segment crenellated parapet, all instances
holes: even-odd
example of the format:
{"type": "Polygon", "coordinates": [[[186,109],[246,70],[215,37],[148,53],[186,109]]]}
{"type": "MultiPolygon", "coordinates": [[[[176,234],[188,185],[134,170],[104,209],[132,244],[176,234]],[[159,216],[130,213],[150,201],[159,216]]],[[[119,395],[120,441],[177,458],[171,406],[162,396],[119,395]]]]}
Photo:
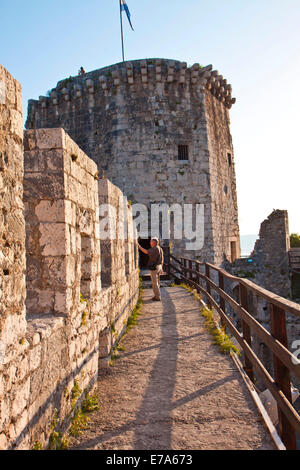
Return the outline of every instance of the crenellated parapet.
{"type": "Polygon", "coordinates": [[[39,100],[30,100],[29,105],[28,127],[32,127],[32,120],[36,111],[40,109],[42,110],[50,106],[58,106],[63,103],[70,102],[81,99],[87,95],[91,97],[98,93],[102,93],[106,96],[120,92],[122,87],[131,87],[138,90],[140,86],[153,88],[153,87],[165,85],[181,88],[191,88],[200,91],[207,90],[219,101],[224,104],[226,108],[230,109],[236,100],[232,96],[232,87],[222,75],[210,65],[203,67],[197,63],[188,68],[187,63],[173,60],[159,59],[143,59],[145,60],[130,61],[114,65],[90,72],[84,75],[72,77],[58,82],[57,87],[52,90],[49,96],[40,96],[39,100]]]}
{"type": "MultiPolygon", "coordinates": [[[[236,244],[239,253],[239,236],[233,147],[230,129],[229,110],[235,101],[232,95],[232,87],[222,75],[210,65],[202,66],[197,63],[190,66],[185,62],[156,58],[123,62],[60,81],[47,97],[42,97],[37,101],[30,101],[26,128],[31,129],[62,127],[88,156],[97,164],[100,175],[104,175],[127,195],[129,199],[150,208],[157,201],[170,204],[206,204],[205,235],[206,241],[202,249],[192,256],[200,256],[218,265],[225,255],[230,256],[231,245],[236,244]]],[[[174,254],[186,252],[185,241],[175,239],[173,245],[174,254]]]]}

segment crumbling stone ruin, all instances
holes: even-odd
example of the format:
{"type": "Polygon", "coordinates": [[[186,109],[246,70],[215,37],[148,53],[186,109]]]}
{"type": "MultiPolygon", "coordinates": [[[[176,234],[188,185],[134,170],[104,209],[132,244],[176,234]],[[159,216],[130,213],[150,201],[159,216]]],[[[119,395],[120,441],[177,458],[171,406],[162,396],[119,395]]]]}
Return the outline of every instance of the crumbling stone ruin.
{"type": "MultiPolygon", "coordinates": [[[[99,362],[101,367],[107,365],[113,347],[126,327],[127,320],[137,304],[139,287],[137,245],[134,238],[125,238],[118,228],[116,239],[101,241],[99,227],[99,203],[108,202],[120,212],[118,201],[123,198],[122,192],[107,180],[98,178],[98,168],[61,128],[30,130],[25,133],[23,148],[23,128],[20,84],[0,65],[0,315],[0,449],[32,449],[37,441],[45,447],[53,430],[53,420],[59,421],[62,430],[66,429],[76,408],[96,384],[99,362]]],[[[127,206],[123,219],[132,227],[132,210],[127,206]]]]}
{"type": "Polygon", "coordinates": [[[290,242],[288,212],[281,210],[274,210],[265,221],[261,224],[259,238],[256,242],[254,249],[249,258],[236,260],[232,267],[233,272],[240,277],[246,277],[262,287],[284,297],[291,297],[290,267],[289,264],[290,242]]]}
{"type": "Polygon", "coordinates": [[[130,201],[146,205],[149,209],[155,203],[172,205],[177,204],[204,204],[204,244],[202,249],[190,252],[186,247],[187,236],[180,240],[174,239],[172,232],[165,242],[172,243],[174,254],[185,254],[220,265],[225,258],[232,261],[240,256],[240,244],[233,145],[230,130],[229,110],[235,101],[232,97],[232,87],[212,66],[202,67],[196,64],[189,68],[185,62],[162,59],[148,59],[121,63],[60,81],[48,96],[41,96],[38,101],[30,100],[28,110],[27,129],[62,127],[82,149],[97,163],[100,175],[104,174],[125,193],[130,201]]]}
{"type": "MultiPolygon", "coordinates": [[[[291,282],[292,276],[290,262],[290,239],[288,213],[286,210],[274,210],[265,221],[262,222],[259,234],[259,238],[256,242],[254,249],[249,258],[237,259],[232,265],[227,264],[225,269],[240,277],[247,278],[256,284],[280,296],[288,299],[292,299],[291,282]]],[[[268,302],[259,296],[249,293],[249,310],[256,319],[269,331],[271,330],[270,319],[270,311],[268,302]]],[[[293,345],[295,341],[298,341],[300,336],[300,327],[299,320],[296,316],[286,313],[287,329],[287,333],[290,351],[294,351],[293,345]]],[[[258,337],[254,337],[254,342],[253,346],[256,352],[272,374],[273,372],[273,359],[269,350],[262,341],[258,337]]],[[[234,293],[237,300],[239,297],[238,285],[227,286],[234,293]]],[[[293,377],[293,384],[300,388],[300,382],[297,377],[293,377]]]]}

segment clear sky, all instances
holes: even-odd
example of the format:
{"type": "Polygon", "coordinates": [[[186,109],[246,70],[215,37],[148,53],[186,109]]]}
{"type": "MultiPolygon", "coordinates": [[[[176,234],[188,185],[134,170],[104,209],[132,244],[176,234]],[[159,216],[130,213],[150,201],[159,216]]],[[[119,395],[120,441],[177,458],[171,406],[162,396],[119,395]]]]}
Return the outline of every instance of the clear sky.
{"type": "MultiPolygon", "coordinates": [[[[126,60],[159,57],[185,61],[190,65],[197,62],[203,65],[211,64],[233,85],[233,95],[238,99],[231,111],[231,126],[235,155],[241,234],[257,234],[262,221],[275,209],[288,209],[291,232],[300,232],[299,190],[300,156],[299,144],[300,130],[300,0],[294,0],[162,0],[127,0],[135,32],[131,31],[124,16],[126,60]]],[[[24,118],[28,99],[44,95],[61,79],[77,73],[80,66],[89,71],[121,61],[119,9],[119,0],[0,0],[0,61],[23,85],[24,118]]]]}

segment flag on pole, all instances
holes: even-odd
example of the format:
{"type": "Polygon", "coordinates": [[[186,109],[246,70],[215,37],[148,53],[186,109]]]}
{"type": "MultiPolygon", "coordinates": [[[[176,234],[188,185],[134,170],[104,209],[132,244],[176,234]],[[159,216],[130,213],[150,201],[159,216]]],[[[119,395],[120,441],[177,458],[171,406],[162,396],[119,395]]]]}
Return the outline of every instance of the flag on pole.
{"type": "Polygon", "coordinates": [[[134,31],[131,21],[131,15],[128,7],[126,3],[126,0],[120,0],[121,10],[121,11],[125,11],[130,25],[132,30],[134,31]]]}

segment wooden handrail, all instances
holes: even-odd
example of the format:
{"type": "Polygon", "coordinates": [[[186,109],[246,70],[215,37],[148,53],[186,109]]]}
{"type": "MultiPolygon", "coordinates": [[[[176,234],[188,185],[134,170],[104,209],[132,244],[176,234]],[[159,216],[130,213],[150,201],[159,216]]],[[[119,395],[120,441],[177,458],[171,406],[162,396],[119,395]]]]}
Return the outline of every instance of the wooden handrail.
{"type": "MultiPolygon", "coordinates": [[[[211,303],[225,321],[227,326],[231,331],[232,335],[236,338],[239,344],[251,362],[256,367],[265,383],[267,387],[270,391],[283,411],[287,416],[293,427],[300,434],[300,417],[292,405],[286,398],[282,391],[279,389],[274,380],[245,340],[226,315],[220,308],[216,301],[210,295],[210,301],[211,303]]],[[[207,292],[200,286],[198,286],[203,293],[207,296],[207,292]]],[[[191,281],[187,278],[183,279],[187,282],[191,281]]],[[[192,282],[193,284],[197,283],[192,282]]]]}
{"type": "Polygon", "coordinates": [[[180,258],[187,261],[192,261],[197,264],[202,265],[204,265],[208,263],[201,262],[201,261],[190,258],[182,257],[184,258],[180,258]]]}
{"type": "Polygon", "coordinates": [[[220,272],[224,275],[224,277],[232,281],[236,281],[242,284],[246,287],[253,292],[257,294],[261,297],[273,303],[287,312],[291,313],[300,317],[300,305],[297,304],[273,293],[259,286],[253,282],[247,279],[241,278],[228,273],[223,269],[215,266],[209,263],[207,263],[209,267],[215,270],[215,271],[220,272]]]}
{"type": "MultiPolygon", "coordinates": [[[[256,333],[271,350],[276,355],[281,359],[284,363],[296,376],[300,378],[300,361],[276,340],[273,337],[261,324],[227,293],[221,289],[208,277],[200,273],[198,273],[200,278],[206,281],[220,295],[247,324],[247,325],[253,329],[256,333]]],[[[190,273],[196,273],[198,272],[186,268],[190,273]]],[[[185,277],[185,280],[191,282],[191,279],[185,277]]],[[[193,282],[193,283],[196,288],[197,283],[193,282]]],[[[177,269],[177,272],[183,272],[177,269]]],[[[207,291],[206,289],[205,294],[206,296],[207,291]]]]}
{"type": "Polygon", "coordinates": [[[171,254],[169,255],[171,259],[172,259],[178,263],[180,264],[181,263],[180,260],[175,257],[171,254]]]}
{"type": "Polygon", "coordinates": [[[214,308],[219,313],[222,325],[229,329],[240,345],[244,352],[245,369],[252,382],[254,378],[254,367],[261,377],[277,402],[281,437],[287,449],[296,449],[295,430],[300,434],[300,417],[292,405],[290,371],[300,378],[300,361],[289,351],[286,333],[286,326],[285,311],[300,317],[300,306],[263,288],[248,280],[233,275],[209,263],[205,263],[188,258],[175,259],[171,254],[170,258],[174,260],[179,266],[170,263],[170,269],[180,274],[180,279],[191,285],[206,297],[207,305],[214,308]],[[248,311],[248,292],[252,292],[268,301],[270,307],[271,333],[264,328],[248,311]],[[259,336],[273,354],[275,380],[273,379],[253,350],[251,343],[251,331],[259,336]],[[240,304],[224,291],[224,278],[239,284],[240,290],[240,304]],[[238,331],[226,314],[226,303],[238,314],[242,321],[243,335],[238,331]],[[211,270],[218,272],[218,286],[211,278],[211,270]],[[219,304],[211,294],[211,289],[219,295],[219,304]],[[199,266],[204,266],[205,274],[200,272],[199,266]],[[205,288],[200,284],[200,280],[204,282],[205,288]],[[192,269],[194,264],[197,269],[192,269]]]}

